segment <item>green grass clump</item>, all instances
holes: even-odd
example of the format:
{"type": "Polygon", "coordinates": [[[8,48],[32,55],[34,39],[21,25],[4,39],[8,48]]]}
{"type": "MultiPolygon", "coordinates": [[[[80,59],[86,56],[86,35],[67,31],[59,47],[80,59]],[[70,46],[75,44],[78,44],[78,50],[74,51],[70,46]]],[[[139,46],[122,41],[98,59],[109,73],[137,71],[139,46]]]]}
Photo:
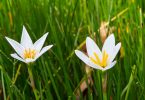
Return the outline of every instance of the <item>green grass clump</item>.
{"type": "Polygon", "coordinates": [[[33,91],[30,85],[29,77],[27,69],[27,65],[23,63],[12,58],[10,54],[15,52],[12,48],[8,43],[4,37],[7,36],[16,40],[20,41],[22,27],[24,24],[34,42],[45,33],[49,31],[49,35],[45,43],[45,45],[51,44],[55,45],[51,49],[38,59],[32,66],[32,70],[37,91],[40,100],[63,100],[68,99],[70,100],[78,98],[88,100],[99,100],[103,99],[114,100],[145,100],[145,67],[144,62],[145,52],[144,48],[145,44],[145,30],[144,26],[145,16],[145,0],[76,0],[1,0],[0,3],[0,72],[0,99],[9,100],[34,100],[35,98],[33,91]],[[85,64],[81,61],[77,57],[74,53],[75,48],[81,50],[87,36],[92,37],[97,43],[101,47],[103,45],[100,38],[100,34],[98,30],[100,28],[101,22],[105,22],[104,21],[108,22],[107,25],[109,28],[114,27],[114,31],[115,38],[117,43],[121,41],[122,46],[120,51],[116,58],[118,63],[112,68],[103,73],[98,70],[93,70],[91,74],[87,75],[85,71],[85,64]],[[102,77],[107,77],[107,86],[105,93],[102,87],[102,77]],[[79,86],[86,80],[88,90],[81,92],[79,86]],[[93,80],[93,84],[89,85],[88,76],[93,80]],[[79,97],[76,93],[76,91],[80,91],[79,97]]]}

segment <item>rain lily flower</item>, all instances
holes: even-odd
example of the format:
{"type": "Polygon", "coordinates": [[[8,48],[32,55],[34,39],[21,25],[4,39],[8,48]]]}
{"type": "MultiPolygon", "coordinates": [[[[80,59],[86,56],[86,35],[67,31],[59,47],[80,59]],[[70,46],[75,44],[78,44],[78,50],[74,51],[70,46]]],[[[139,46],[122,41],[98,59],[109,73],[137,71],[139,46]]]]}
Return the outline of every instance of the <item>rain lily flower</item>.
{"type": "Polygon", "coordinates": [[[50,45],[46,46],[43,48],[42,47],[45,41],[48,34],[48,33],[45,34],[38,40],[33,44],[33,43],[27,31],[23,25],[23,27],[21,41],[19,44],[17,41],[16,41],[7,37],[6,38],[7,40],[14,49],[17,52],[10,55],[12,56],[12,57],[23,62],[28,63],[33,62],[37,59],[48,50],[54,45],[50,45]]]}
{"type": "Polygon", "coordinates": [[[75,49],[75,54],[86,64],[91,67],[97,69],[104,71],[113,67],[116,63],[116,61],[114,61],[114,59],[119,51],[121,46],[121,43],[117,43],[119,44],[115,45],[115,39],[114,34],[112,34],[105,40],[102,50],[102,52],[99,48],[95,42],[89,37],[86,38],[86,44],[87,52],[88,56],[81,52],[82,51],[76,50],[75,49]]]}

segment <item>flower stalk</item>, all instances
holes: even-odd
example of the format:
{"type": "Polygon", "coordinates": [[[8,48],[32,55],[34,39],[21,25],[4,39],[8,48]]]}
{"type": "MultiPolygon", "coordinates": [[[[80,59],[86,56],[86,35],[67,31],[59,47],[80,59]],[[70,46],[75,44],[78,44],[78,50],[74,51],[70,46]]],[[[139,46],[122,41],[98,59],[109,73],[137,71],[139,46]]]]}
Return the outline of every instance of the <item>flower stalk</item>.
{"type": "Polygon", "coordinates": [[[30,80],[30,85],[32,88],[33,92],[35,96],[35,99],[38,100],[39,100],[39,96],[37,94],[37,89],[35,88],[35,84],[32,71],[32,66],[30,65],[33,65],[29,63],[28,66],[28,72],[30,80]]]}
{"type": "Polygon", "coordinates": [[[103,100],[107,100],[107,73],[105,72],[106,73],[102,72],[101,75],[102,73],[101,77],[102,79],[101,83],[102,81],[102,88],[103,96],[103,100]]]}
{"type": "MultiPolygon", "coordinates": [[[[107,85],[107,73],[105,73],[103,72],[111,68],[115,65],[117,61],[116,62],[115,58],[119,51],[121,46],[121,43],[117,43],[119,44],[115,45],[115,38],[114,34],[112,34],[108,36],[103,42],[104,42],[103,45],[102,49],[99,48],[97,44],[96,44],[94,40],[93,40],[89,37],[86,38],[86,46],[87,54],[82,52],[78,50],[75,50],[75,54],[77,55],[80,60],[81,60],[87,65],[95,69],[99,69],[98,73],[98,77],[100,86],[99,91],[101,93],[100,95],[100,99],[107,100],[107,91],[106,93],[107,85]]],[[[88,68],[87,71],[85,72],[88,72],[88,68]]]]}

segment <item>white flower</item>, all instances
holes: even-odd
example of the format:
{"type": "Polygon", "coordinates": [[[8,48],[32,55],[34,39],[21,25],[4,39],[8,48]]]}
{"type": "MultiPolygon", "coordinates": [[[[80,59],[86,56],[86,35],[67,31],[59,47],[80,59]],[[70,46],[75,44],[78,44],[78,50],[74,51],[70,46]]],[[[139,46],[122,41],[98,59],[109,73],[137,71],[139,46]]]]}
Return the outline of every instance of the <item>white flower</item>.
{"type": "Polygon", "coordinates": [[[16,41],[7,37],[6,38],[8,42],[9,42],[16,52],[16,53],[10,55],[14,58],[23,62],[28,63],[33,62],[37,59],[44,53],[52,47],[54,45],[50,45],[46,46],[43,48],[42,47],[45,41],[48,34],[48,33],[45,34],[38,40],[33,44],[33,43],[27,31],[23,25],[22,37],[21,38],[21,42],[19,43],[16,41]]]}
{"type": "Polygon", "coordinates": [[[85,55],[85,54],[78,50],[75,50],[75,54],[86,64],[89,66],[94,68],[97,69],[103,70],[103,71],[111,68],[116,64],[116,60],[115,62],[114,59],[119,51],[121,46],[121,43],[117,43],[119,44],[115,45],[115,39],[114,34],[112,34],[105,40],[102,50],[102,52],[93,40],[89,37],[86,38],[86,44],[87,52],[88,56],[85,55]]]}

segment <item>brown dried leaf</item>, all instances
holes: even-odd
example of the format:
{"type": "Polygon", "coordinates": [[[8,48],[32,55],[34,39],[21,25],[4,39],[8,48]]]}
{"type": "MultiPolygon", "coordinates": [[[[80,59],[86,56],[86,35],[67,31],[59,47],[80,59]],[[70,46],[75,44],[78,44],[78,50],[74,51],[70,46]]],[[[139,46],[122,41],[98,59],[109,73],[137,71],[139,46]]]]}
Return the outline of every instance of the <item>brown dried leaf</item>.
{"type": "Polygon", "coordinates": [[[100,29],[99,27],[100,37],[103,44],[106,39],[108,34],[113,33],[115,29],[114,25],[113,27],[108,27],[108,23],[107,25],[108,22],[102,21],[101,24],[100,29]]]}
{"type": "Polygon", "coordinates": [[[108,28],[106,24],[108,22],[103,22],[105,21],[101,22],[101,25],[99,29],[100,33],[100,35],[102,43],[104,43],[105,39],[106,39],[108,31],[108,28]]]}

